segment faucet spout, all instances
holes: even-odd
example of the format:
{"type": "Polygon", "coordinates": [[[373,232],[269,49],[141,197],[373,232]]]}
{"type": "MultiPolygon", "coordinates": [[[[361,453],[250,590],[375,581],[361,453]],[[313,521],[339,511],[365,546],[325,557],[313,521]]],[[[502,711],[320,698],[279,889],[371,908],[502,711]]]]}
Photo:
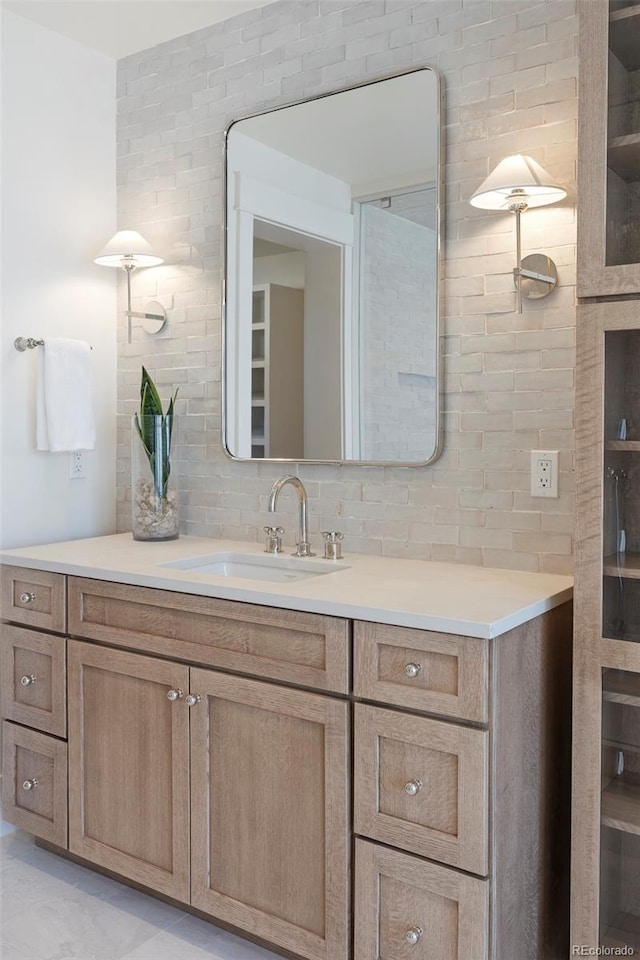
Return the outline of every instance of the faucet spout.
{"type": "Polygon", "coordinates": [[[288,484],[292,485],[296,491],[298,498],[299,517],[298,538],[293,556],[306,557],[314,556],[308,537],[307,506],[307,494],[303,483],[298,477],[291,475],[286,475],[275,481],[270,492],[268,508],[270,512],[275,512],[279,495],[283,487],[288,484]]]}

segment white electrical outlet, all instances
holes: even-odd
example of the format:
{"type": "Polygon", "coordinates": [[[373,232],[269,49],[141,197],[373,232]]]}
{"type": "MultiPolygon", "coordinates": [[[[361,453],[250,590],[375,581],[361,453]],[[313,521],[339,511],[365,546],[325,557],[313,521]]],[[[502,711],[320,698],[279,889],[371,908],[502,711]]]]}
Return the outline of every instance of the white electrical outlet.
{"type": "Polygon", "coordinates": [[[69,475],[70,479],[78,479],[87,478],[85,456],[84,451],[78,450],[70,453],[69,466],[69,475]]]}
{"type": "Polygon", "coordinates": [[[559,497],[558,488],[558,451],[540,450],[533,450],[531,454],[531,497],[555,498],[559,497]]]}

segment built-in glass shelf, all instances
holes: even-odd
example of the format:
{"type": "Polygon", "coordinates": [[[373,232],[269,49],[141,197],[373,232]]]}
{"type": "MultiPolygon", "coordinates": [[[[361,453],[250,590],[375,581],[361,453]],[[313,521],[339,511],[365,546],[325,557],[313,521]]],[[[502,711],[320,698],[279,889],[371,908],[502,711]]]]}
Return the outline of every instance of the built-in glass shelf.
{"type": "Polygon", "coordinates": [[[615,781],[602,792],[601,809],[601,819],[602,825],[628,833],[640,835],[640,785],[632,785],[615,781]]]}
{"type": "Polygon", "coordinates": [[[605,442],[605,451],[626,452],[640,452],[640,440],[609,440],[605,442]]]}
{"type": "Polygon", "coordinates": [[[626,579],[640,579],[640,553],[624,552],[625,553],[612,554],[604,558],[603,569],[604,576],[619,577],[626,579]]]}

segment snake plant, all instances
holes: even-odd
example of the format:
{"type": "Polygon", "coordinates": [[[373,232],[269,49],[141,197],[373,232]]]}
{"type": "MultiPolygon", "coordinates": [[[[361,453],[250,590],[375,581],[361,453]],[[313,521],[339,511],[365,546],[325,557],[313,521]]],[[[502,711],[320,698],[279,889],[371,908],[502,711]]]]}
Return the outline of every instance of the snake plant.
{"type": "Polygon", "coordinates": [[[162,403],[156,387],[147,370],[142,365],[142,372],[140,394],[140,413],[135,413],[135,425],[146,454],[154,481],[156,495],[162,499],[166,499],[170,470],[170,452],[173,427],[173,411],[178,392],[177,388],[169,402],[166,414],[163,414],[162,403]]]}

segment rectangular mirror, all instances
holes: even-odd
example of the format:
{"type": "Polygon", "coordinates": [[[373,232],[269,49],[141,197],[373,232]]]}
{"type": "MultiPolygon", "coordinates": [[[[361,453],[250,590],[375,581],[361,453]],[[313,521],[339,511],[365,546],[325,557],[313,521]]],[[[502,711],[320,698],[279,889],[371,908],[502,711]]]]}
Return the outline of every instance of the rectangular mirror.
{"type": "Polygon", "coordinates": [[[224,446],[231,458],[245,459],[426,465],[439,455],[441,444],[440,330],[439,322],[441,159],[440,80],[430,66],[236,121],[227,129],[225,175],[224,446]]]}

